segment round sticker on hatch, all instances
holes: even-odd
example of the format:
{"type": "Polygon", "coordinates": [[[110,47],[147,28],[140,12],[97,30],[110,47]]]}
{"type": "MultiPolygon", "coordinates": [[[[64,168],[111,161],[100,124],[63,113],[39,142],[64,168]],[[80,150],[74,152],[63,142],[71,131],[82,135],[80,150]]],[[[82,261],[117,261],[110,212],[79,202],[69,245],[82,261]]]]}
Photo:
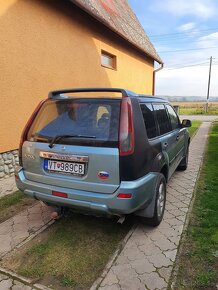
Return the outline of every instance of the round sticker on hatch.
{"type": "Polygon", "coordinates": [[[109,178],[109,173],[107,172],[101,171],[98,173],[98,177],[103,180],[105,180],[109,178]]]}

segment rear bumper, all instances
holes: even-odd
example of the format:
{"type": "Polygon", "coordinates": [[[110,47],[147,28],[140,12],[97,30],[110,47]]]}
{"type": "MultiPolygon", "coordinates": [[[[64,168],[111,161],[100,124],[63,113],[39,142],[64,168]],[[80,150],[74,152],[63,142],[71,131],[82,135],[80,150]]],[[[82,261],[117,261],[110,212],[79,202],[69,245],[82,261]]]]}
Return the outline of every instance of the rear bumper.
{"type": "Polygon", "coordinates": [[[157,173],[150,173],[143,177],[134,181],[129,181],[121,182],[120,186],[114,193],[110,194],[92,192],[90,191],[76,190],[72,188],[67,188],[55,186],[27,180],[23,169],[21,169],[15,173],[17,187],[27,195],[45,202],[54,204],[58,206],[68,206],[80,211],[92,212],[97,214],[116,215],[129,214],[144,208],[149,205],[152,200],[157,176],[157,173]],[[117,195],[121,193],[131,193],[133,197],[126,199],[118,198],[117,195]],[[68,198],[59,197],[52,195],[52,191],[62,192],[67,194],[68,198]]]}

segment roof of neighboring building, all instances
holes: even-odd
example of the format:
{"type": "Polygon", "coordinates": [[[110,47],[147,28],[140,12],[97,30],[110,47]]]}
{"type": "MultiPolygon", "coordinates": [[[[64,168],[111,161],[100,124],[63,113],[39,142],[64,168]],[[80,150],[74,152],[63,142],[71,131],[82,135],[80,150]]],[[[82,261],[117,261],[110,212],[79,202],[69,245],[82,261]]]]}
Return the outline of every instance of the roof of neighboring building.
{"type": "Polygon", "coordinates": [[[159,63],[163,63],[163,62],[146,34],[142,26],[133,11],[130,7],[127,0],[70,0],[75,4],[112,30],[117,34],[148,55],[152,58],[159,63]]]}

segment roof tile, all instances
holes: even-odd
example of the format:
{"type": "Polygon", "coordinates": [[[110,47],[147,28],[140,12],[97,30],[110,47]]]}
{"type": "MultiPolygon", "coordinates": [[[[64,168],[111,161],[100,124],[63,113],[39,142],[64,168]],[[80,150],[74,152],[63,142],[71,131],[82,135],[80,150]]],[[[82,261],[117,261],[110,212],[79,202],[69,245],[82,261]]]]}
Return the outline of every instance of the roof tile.
{"type": "Polygon", "coordinates": [[[115,32],[120,36],[128,41],[143,52],[150,56],[159,63],[163,63],[160,57],[157,53],[153,45],[146,34],[142,26],[133,11],[130,7],[127,0],[70,0],[74,3],[91,15],[115,32]]]}

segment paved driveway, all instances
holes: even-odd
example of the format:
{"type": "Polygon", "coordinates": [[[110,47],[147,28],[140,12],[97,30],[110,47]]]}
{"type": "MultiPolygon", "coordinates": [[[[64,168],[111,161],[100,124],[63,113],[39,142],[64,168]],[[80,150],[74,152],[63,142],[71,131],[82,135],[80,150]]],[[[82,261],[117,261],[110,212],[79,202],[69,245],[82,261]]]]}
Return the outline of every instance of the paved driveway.
{"type": "MultiPolygon", "coordinates": [[[[203,156],[207,139],[209,129],[211,122],[204,122],[201,126],[191,143],[190,148],[190,157],[188,169],[184,172],[176,172],[168,184],[166,209],[163,222],[156,228],[151,228],[141,224],[137,227],[103,280],[100,284],[100,289],[103,290],[127,289],[142,290],[146,289],[153,290],[167,289],[168,284],[176,257],[179,244],[187,215],[192,198],[203,156]]],[[[96,287],[91,288],[96,290],[96,287]]]]}

